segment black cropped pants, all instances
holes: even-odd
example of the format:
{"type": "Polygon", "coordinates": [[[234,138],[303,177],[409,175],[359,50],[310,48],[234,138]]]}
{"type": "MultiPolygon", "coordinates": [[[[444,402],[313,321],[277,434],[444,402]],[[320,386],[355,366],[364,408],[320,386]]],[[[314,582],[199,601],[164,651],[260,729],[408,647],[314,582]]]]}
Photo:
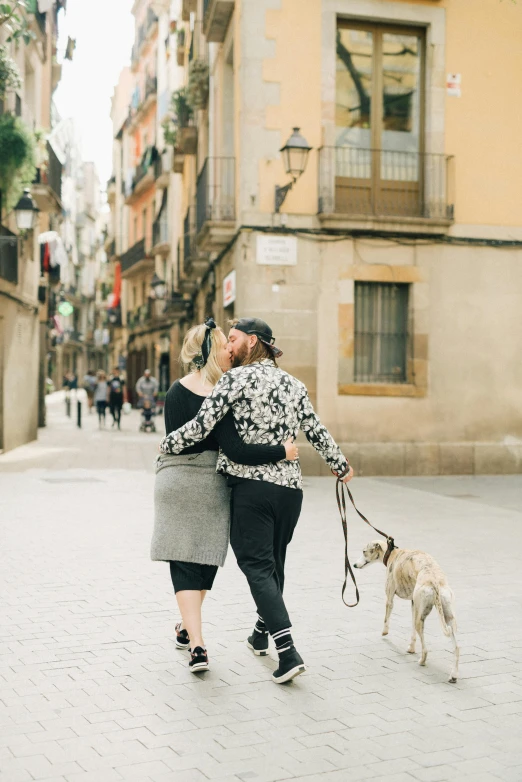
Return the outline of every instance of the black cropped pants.
{"type": "Polygon", "coordinates": [[[302,491],[262,481],[228,478],[231,489],[231,544],[239,566],[246,577],[259,614],[272,634],[292,626],[283,598],[285,560],[287,547],[292,538],[301,510],[303,496],[302,491]]]}

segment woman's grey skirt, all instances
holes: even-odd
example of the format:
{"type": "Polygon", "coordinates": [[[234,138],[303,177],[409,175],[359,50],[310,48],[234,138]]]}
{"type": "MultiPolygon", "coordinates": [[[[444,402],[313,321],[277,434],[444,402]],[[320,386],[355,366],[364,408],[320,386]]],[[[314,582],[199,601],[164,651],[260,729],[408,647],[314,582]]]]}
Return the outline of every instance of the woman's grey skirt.
{"type": "Polygon", "coordinates": [[[155,504],[154,528],[151,547],[151,559],[155,561],[177,560],[203,564],[223,566],[228,548],[230,524],[230,493],[224,477],[216,473],[217,451],[205,451],[199,454],[183,455],[163,455],[157,456],[154,500],[155,504]]]}

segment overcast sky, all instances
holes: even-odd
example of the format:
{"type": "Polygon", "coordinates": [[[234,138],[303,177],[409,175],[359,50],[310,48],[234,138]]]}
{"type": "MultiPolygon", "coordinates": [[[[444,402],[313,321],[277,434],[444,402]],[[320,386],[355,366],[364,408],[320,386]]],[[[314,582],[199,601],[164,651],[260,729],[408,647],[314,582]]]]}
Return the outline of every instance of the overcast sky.
{"type": "Polygon", "coordinates": [[[63,64],[62,79],[55,93],[56,106],[62,118],[73,117],[82,142],[83,161],[95,161],[103,188],[111,175],[112,163],[112,125],[110,119],[110,101],[122,67],[130,63],[130,56],[134,38],[134,19],[131,14],[132,0],[68,0],[66,14],[60,13],[61,22],[58,60],[62,61],[68,34],[77,41],[72,63],[66,60],[63,64]]]}

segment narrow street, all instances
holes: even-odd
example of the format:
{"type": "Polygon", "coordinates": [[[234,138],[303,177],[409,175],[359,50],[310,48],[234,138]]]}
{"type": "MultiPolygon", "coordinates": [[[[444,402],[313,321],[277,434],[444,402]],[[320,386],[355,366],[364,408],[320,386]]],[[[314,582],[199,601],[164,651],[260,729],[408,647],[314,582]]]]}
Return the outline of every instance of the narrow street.
{"type": "MultiPolygon", "coordinates": [[[[378,525],[393,532],[400,546],[425,549],[438,559],[455,591],[461,650],[461,677],[457,685],[447,683],[452,653],[435,614],[427,620],[428,665],[422,669],[406,651],[410,632],[410,606],[397,598],[388,638],[380,638],[384,611],[384,569],[380,565],[358,572],[362,603],[355,610],[344,607],[340,598],[343,570],[342,534],[335,504],[333,479],[307,478],[304,512],[289,554],[287,596],[298,646],[310,670],[289,686],[277,687],[270,679],[276,657],[255,658],[243,643],[255,617],[249,592],[231,553],[206,605],[207,640],[212,670],[198,678],[187,671],[187,653],[174,649],[174,629],[177,613],[166,566],[149,561],[154,482],[153,463],[160,434],[139,434],[137,413],[124,418],[122,431],[98,431],[94,415],[85,416],[81,431],[66,416],[60,393],[49,401],[47,426],[37,442],[0,456],[0,504],[2,524],[0,699],[0,779],[9,782],[40,780],[67,782],[110,782],[114,780],[266,782],[288,779],[328,782],[382,778],[389,782],[458,780],[519,782],[522,759],[522,648],[520,550],[522,543],[522,477],[357,479],[352,484],[358,506],[378,525]]],[[[354,559],[371,536],[352,512],[350,516],[350,549],[354,559]]]]}

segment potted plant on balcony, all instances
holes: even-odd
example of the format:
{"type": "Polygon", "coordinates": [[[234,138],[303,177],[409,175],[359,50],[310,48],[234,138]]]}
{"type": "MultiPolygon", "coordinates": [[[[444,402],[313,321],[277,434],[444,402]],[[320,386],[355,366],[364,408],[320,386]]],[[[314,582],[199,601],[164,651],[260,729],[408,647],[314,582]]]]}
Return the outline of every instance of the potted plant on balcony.
{"type": "Polygon", "coordinates": [[[174,114],[174,121],[178,127],[177,144],[183,154],[195,154],[197,149],[197,128],[192,124],[193,116],[193,110],[189,102],[187,90],[183,88],[174,92],[171,103],[174,114]]]}
{"type": "Polygon", "coordinates": [[[205,107],[207,103],[209,94],[209,68],[207,63],[202,60],[196,59],[190,63],[187,94],[187,98],[190,105],[194,111],[205,107]]]}
{"type": "Polygon", "coordinates": [[[19,199],[25,187],[31,184],[35,176],[36,171],[35,160],[35,142],[34,137],[23,121],[11,114],[0,115],[0,148],[3,152],[0,156],[0,191],[4,194],[5,204],[9,211],[19,199]]]}
{"type": "Polygon", "coordinates": [[[178,126],[170,119],[166,119],[162,124],[165,144],[172,146],[174,151],[173,158],[173,171],[176,173],[183,173],[184,159],[184,155],[179,147],[178,140],[178,126]]]}

